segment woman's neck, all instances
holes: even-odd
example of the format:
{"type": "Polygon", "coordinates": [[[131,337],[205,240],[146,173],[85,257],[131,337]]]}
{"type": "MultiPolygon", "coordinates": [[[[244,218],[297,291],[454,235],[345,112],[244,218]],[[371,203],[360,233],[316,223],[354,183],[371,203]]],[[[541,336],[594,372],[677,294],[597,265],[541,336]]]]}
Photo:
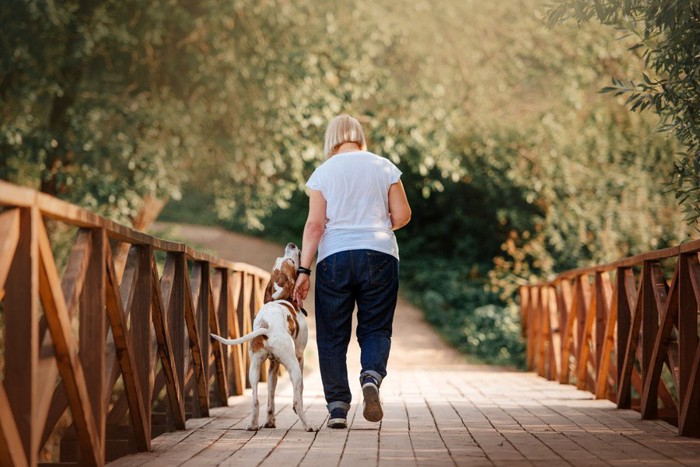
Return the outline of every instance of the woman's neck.
{"type": "Polygon", "coordinates": [[[360,146],[356,143],[352,142],[346,142],[341,145],[340,145],[335,153],[336,154],[344,153],[349,152],[355,152],[361,150],[360,146]]]}

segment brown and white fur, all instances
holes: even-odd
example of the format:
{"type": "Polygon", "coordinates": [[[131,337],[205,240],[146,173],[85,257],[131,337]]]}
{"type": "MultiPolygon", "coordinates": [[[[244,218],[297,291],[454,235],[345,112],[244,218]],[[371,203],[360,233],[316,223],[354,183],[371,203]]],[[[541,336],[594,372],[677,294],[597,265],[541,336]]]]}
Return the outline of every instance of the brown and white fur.
{"type": "Polygon", "coordinates": [[[268,357],[270,361],[268,372],[268,400],[266,428],[275,428],[275,409],[274,398],[280,364],[284,365],[290,377],[293,387],[293,409],[301,421],[305,431],[318,431],[315,427],[309,425],[304,415],[302,398],[303,388],[303,356],[308,338],[308,330],[304,312],[294,305],[293,293],[300,259],[300,250],[292,242],[286,246],[284,257],[277,258],[265,293],[264,304],[256,314],[252,332],[238,339],[226,339],[212,333],[212,337],[227,345],[236,345],[250,340],[249,352],[251,357],[249,376],[252,388],[252,414],[247,430],[252,431],[258,430],[259,405],[257,388],[263,363],[268,357]]]}

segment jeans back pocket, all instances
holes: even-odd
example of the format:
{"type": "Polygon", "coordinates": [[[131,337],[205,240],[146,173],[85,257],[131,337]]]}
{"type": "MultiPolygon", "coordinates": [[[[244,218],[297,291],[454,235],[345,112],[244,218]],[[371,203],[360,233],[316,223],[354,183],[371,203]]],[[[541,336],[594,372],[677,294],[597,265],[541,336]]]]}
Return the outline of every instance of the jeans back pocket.
{"type": "Polygon", "coordinates": [[[379,252],[368,252],[367,256],[369,268],[370,282],[371,285],[375,286],[388,285],[397,279],[398,260],[391,255],[379,252]]]}

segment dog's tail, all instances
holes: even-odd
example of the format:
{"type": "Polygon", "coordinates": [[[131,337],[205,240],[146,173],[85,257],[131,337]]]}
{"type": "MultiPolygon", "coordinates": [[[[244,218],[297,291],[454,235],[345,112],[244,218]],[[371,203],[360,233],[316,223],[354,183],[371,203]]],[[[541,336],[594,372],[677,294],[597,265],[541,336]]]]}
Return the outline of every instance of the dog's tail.
{"type": "Polygon", "coordinates": [[[227,345],[237,345],[253,339],[256,337],[267,334],[267,328],[259,328],[252,332],[241,337],[237,339],[226,339],[213,333],[209,334],[215,339],[227,345]]]}

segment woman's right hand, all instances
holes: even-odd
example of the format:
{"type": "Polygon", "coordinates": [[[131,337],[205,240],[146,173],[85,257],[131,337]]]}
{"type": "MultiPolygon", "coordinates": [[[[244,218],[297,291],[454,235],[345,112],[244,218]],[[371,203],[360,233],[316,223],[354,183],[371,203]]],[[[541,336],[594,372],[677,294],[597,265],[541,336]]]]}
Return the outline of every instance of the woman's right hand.
{"type": "Polygon", "coordinates": [[[309,290],[310,284],[309,275],[305,274],[299,274],[296,281],[294,291],[294,298],[298,306],[301,307],[303,306],[303,302],[306,298],[309,290]]]}

